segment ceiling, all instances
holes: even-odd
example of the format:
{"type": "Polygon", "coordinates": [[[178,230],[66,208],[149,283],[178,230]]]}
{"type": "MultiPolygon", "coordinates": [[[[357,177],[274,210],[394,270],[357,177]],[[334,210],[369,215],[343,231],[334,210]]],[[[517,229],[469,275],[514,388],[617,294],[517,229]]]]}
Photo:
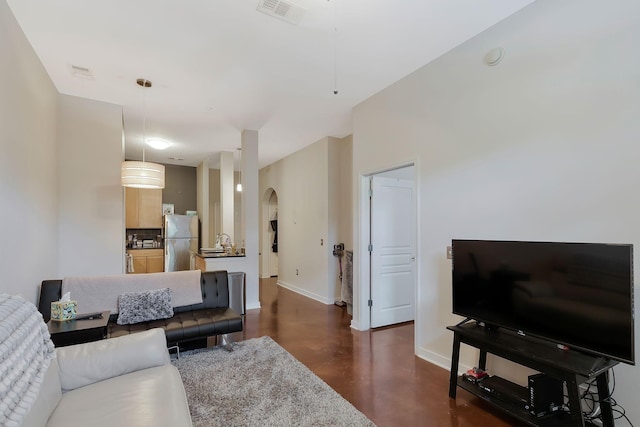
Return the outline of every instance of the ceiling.
{"type": "Polygon", "coordinates": [[[144,136],[163,138],[173,143],[164,152],[146,148],[146,161],[194,166],[206,159],[216,168],[220,151],[235,151],[240,145],[240,132],[244,129],[259,130],[259,166],[264,167],[326,136],[344,137],[352,133],[351,111],[354,106],[533,1],[525,0],[282,0],[280,7],[289,7],[301,17],[296,25],[258,11],[258,5],[278,6],[279,0],[107,0],[7,0],[17,20],[60,93],[122,105],[124,114],[126,158],[139,160],[142,156],[143,118],[147,118],[144,136]],[[93,77],[87,78],[73,74],[73,66],[88,69],[93,77]],[[144,90],[135,83],[138,78],[150,79],[154,86],[144,90]]]}

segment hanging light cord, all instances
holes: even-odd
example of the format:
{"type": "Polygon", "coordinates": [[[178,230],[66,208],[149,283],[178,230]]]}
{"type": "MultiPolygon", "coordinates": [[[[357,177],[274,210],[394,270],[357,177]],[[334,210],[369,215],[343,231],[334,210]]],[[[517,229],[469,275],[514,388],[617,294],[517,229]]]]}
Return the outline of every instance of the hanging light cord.
{"type": "Polygon", "coordinates": [[[144,164],[145,160],[145,148],[146,142],[145,144],[146,134],[146,108],[145,89],[147,84],[147,80],[145,79],[143,80],[142,89],[143,113],[143,137],[142,141],[143,149],[143,154],[142,161],[144,164]]]}
{"type": "Polygon", "coordinates": [[[338,94],[337,71],[337,5],[335,0],[334,1],[334,50],[334,88],[334,92],[333,90],[334,96],[338,94]]]}

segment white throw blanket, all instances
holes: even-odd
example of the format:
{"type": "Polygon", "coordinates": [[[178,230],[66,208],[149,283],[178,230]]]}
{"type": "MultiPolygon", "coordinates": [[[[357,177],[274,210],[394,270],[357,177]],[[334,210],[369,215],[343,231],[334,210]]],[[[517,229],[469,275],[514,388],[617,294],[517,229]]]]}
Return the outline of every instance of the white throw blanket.
{"type": "Polygon", "coordinates": [[[166,288],[170,288],[172,292],[172,306],[177,307],[202,303],[201,281],[201,270],[184,271],[140,274],[130,274],[114,276],[70,277],[64,278],[62,284],[62,294],[70,292],[71,299],[77,301],[79,313],[89,313],[110,310],[112,315],[118,313],[118,296],[124,293],[137,292],[166,288]]]}
{"type": "Polygon", "coordinates": [[[51,359],[55,357],[54,348],[46,324],[34,305],[17,296],[6,294],[0,294],[0,425],[9,427],[22,425],[23,420],[37,398],[45,374],[50,364],[51,359]]]}

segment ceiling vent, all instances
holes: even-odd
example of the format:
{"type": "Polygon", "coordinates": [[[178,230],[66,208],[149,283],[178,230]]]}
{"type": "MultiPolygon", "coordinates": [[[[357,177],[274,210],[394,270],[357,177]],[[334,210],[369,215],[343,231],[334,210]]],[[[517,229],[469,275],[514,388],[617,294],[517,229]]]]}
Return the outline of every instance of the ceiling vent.
{"type": "Polygon", "coordinates": [[[91,70],[87,68],[74,65],[71,65],[71,70],[72,74],[76,77],[93,80],[94,79],[94,75],[92,71],[91,70]]]}
{"type": "Polygon", "coordinates": [[[295,25],[299,24],[306,11],[307,10],[289,1],[279,0],[259,0],[257,10],[266,14],[280,19],[295,25]]]}

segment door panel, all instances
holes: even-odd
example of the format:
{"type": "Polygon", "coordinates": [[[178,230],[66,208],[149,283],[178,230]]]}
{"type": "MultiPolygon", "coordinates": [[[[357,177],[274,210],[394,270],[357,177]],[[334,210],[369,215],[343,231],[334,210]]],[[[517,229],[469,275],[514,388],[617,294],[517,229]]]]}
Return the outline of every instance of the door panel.
{"type": "Polygon", "coordinates": [[[163,272],[164,270],[164,257],[161,255],[157,256],[151,256],[147,257],[146,266],[146,273],[163,272]]]}
{"type": "Polygon", "coordinates": [[[139,189],[138,200],[138,227],[143,228],[162,228],[162,189],[139,189]]]}
{"type": "Polygon", "coordinates": [[[415,211],[412,181],[374,176],[372,180],[371,213],[371,241],[373,249],[371,253],[371,327],[379,327],[414,320],[415,312],[415,211]]]}
{"type": "Polygon", "coordinates": [[[139,224],[138,219],[138,203],[139,190],[136,188],[130,188],[126,187],[125,190],[125,218],[126,228],[138,228],[139,224]]]}
{"type": "Polygon", "coordinates": [[[139,274],[146,273],[147,271],[147,263],[146,265],[147,257],[145,256],[133,256],[133,273],[135,274],[139,274]]]}
{"type": "Polygon", "coordinates": [[[193,246],[197,246],[197,239],[165,239],[165,250],[164,271],[168,272],[190,270],[191,264],[191,254],[193,246]]]}

